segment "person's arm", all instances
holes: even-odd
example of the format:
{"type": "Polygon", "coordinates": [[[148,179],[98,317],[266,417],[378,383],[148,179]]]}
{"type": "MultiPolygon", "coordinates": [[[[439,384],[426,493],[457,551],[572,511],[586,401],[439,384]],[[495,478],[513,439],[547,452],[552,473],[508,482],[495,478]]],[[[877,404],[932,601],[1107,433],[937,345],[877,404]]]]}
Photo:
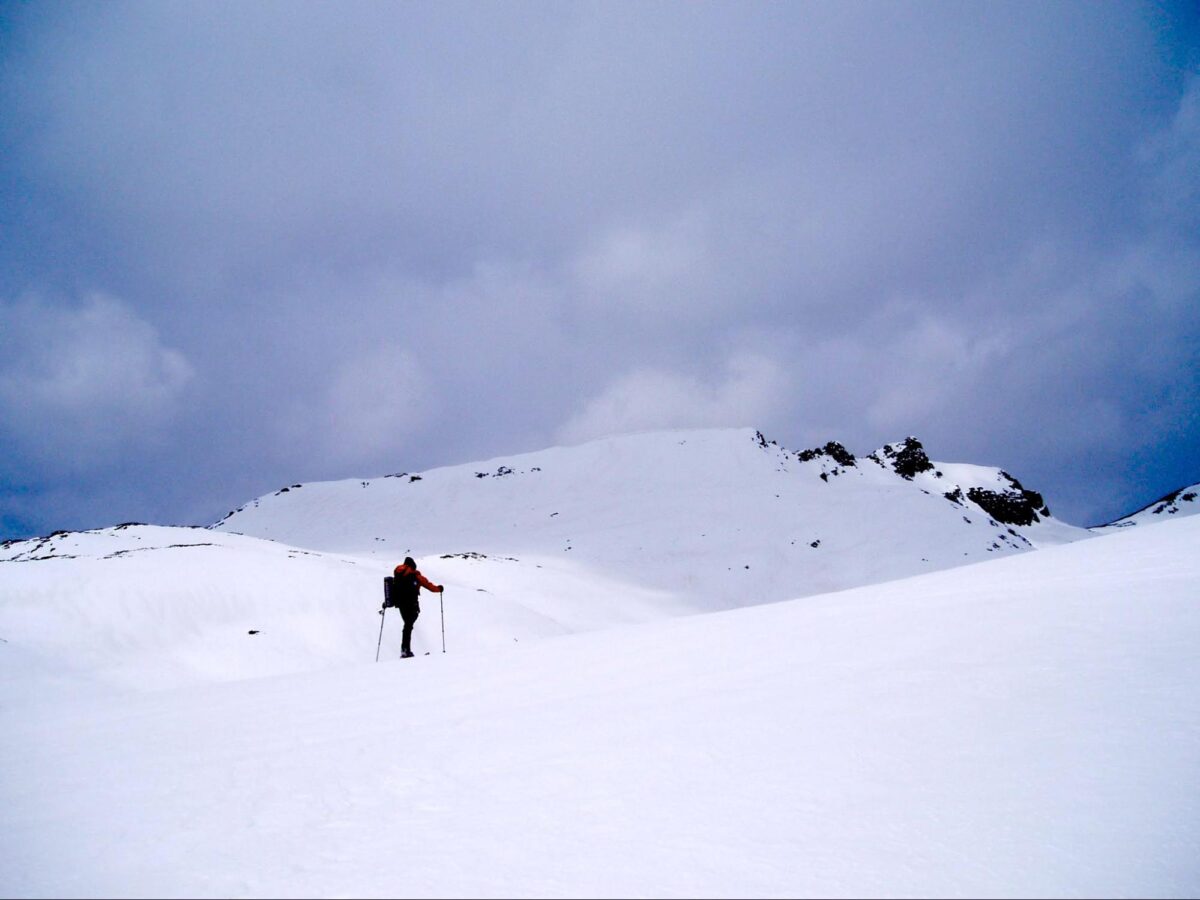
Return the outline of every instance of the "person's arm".
{"type": "Polygon", "coordinates": [[[439,593],[443,591],[443,586],[431,583],[423,574],[416,570],[416,576],[420,585],[430,591],[439,593]]]}

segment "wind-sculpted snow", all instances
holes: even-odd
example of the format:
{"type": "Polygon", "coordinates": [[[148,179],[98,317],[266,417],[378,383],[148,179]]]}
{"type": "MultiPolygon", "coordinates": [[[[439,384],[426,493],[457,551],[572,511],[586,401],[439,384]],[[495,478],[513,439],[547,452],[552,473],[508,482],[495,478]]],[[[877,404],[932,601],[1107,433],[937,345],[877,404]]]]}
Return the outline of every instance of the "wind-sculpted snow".
{"type": "MultiPolygon", "coordinates": [[[[351,665],[373,659],[380,640],[383,565],[377,560],[305,550],[261,539],[200,529],[124,526],[8,544],[0,553],[0,682],[5,703],[28,705],[75,691],[158,690],[214,681],[229,681],[351,665]]],[[[497,558],[465,552],[420,562],[447,585],[451,645],[460,654],[547,637],[675,616],[691,611],[671,596],[578,568],[569,560],[497,558]]],[[[425,614],[413,643],[419,653],[439,648],[439,598],[425,594],[425,614]]],[[[384,658],[396,656],[401,622],[394,611],[384,626],[384,658]]]]}

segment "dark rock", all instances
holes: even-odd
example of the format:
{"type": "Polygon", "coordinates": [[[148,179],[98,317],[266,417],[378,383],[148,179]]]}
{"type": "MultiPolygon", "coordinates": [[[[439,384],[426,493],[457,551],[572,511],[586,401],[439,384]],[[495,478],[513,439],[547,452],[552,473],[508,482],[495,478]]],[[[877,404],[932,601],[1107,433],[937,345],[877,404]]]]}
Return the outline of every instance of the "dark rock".
{"type": "Polygon", "coordinates": [[[823,447],[811,449],[799,452],[797,456],[801,462],[808,462],[826,455],[840,465],[847,467],[856,466],[856,458],[840,443],[833,441],[829,441],[823,447]]]}
{"type": "Polygon", "coordinates": [[[1173,514],[1178,511],[1178,502],[1194,502],[1197,497],[1197,492],[1185,488],[1181,488],[1165,495],[1151,503],[1107,525],[1125,527],[1135,523],[1121,520],[1130,519],[1142,513],[1148,512],[1154,515],[1160,515],[1164,513],[1173,514]]]}
{"type": "Polygon", "coordinates": [[[895,472],[905,479],[910,480],[918,473],[933,470],[933,466],[925,452],[921,443],[916,438],[909,436],[896,450],[896,445],[889,445],[883,448],[883,452],[892,462],[892,467],[895,472]]]}
{"type": "Polygon", "coordinates": [[[1042,497],[1036,492],[1023,489],[1018,486],[1015,490],[1003,492],[991,491],[976,487],[968,490],[967,497],[998,522],[1020,526],[1028,526],[1040,521],[1039,512],[1044,515],[1049,515],[1042,497]]]}
{"type": "Polygon", "coordinates": [[[1171,492],[1152,504],[1154,514],[1160,514],[1164,512],[1171,514],[1177,512],[1177,503],[1181,501],[1186,502],[1195,501],[1197,494],[1194,492],[1183,493],[1182,489],[1171,492]]]}

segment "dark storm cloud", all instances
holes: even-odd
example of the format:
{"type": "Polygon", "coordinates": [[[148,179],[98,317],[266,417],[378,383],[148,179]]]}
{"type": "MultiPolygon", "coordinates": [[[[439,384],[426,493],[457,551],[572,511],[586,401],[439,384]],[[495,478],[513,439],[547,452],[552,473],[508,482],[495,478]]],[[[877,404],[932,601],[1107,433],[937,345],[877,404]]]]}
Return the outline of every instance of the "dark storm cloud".
{"type": "Polygon", "coordinates": [[[937,457],[1003,465],[1045,492],[1074,521],[1114,515],[1196,473],[1200,134],[1194,22],[1185,7],[1121,4],[246,4],[155,3],[16,6],[3,15],[0,314],[0,415],[7,530],[102,524],[117,518],[205,519],[278,484],[462,461],[630,428],[752,423],[792,445],[836,438],[862,451],[915,432],[937,457]],[[31,416],[21,397],[47,397],[46,415],[31,416]],[[93,393],[66,390],[73,376],[93,393]]]}

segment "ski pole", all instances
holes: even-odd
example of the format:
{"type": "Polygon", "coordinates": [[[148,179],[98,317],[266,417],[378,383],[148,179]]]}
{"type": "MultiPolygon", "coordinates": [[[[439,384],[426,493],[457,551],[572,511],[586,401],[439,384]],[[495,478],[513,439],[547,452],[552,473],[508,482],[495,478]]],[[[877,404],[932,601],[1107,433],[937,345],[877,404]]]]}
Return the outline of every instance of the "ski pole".
{"type": "Polygon", "coordinates": [[[446,653],[445,642],[444,607],[443,599],[444,593],[444,585],[443,588],[439,593],[439,602],[441,613],[442,640],[443,648],[443,653],[446,653]]]}
{"type": "Polygon", "coordinates": [[[377,641],[377,649],[376,662],[379,662],[379,657],[384,623],[386,616],[386,605],[380,610],[381,624],[378,643],[377,641]]]}

